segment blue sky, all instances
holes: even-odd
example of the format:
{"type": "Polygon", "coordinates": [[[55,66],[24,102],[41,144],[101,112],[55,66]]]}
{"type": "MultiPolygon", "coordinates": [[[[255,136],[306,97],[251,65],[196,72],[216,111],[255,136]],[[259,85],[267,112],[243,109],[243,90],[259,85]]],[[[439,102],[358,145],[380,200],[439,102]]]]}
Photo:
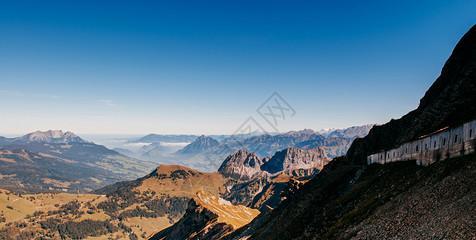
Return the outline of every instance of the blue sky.
{"type": "Polygon", "coordinates": [[[255,110],[274,92],[281,94],[296,111],[296,115],[280,124],[279,131],[308,128],[336,128],[369,123],[384,123],[393,118],[397,118],[416,107],[420,98],[439,74],[442,66],[460,37],[476,22],[475,1],[271,1],[101,1],[79,1],[74,5],[65,1],[1,1],[0,7],[0,105],[2,112],[0,119],[0,134],[20,134],[35,130],[60,129],[92,134],[188,133],[205,134],[232,133],[249,115],[259,119],[255,110]]]}

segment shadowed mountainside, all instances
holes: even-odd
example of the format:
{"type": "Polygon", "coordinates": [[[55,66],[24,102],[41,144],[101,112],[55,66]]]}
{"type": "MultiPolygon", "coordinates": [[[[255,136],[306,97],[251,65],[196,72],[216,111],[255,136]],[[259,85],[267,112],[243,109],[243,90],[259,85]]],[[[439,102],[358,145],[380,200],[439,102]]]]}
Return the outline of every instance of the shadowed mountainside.
{"type": "Polygon", "coordinates": [[[325,166],[322,171],[299,191],[291,196],[272,212],[261,215],[248,225],[230,235],[227,239],[240,239],[249,237],[253,239],[386,239],[390,238],[409,239],[475,239],[475,215],[471,213],[476,209],[475,196],[476,156],[472,155],[438,162],[426,168],[418,166],[412,161],[381,165],[364,166],[367,154],[394,146],[423,134],[435,131],[442,127],[458,124],[476,118],[476,27],[473,27],[459,42],[443,69],[441,75],[423,97],[418,108],[398,120],[393,120],[386,124],[372,128],[367,137],[355,140],[346,157],[335,159],[325,166]]]}
{"type": "Polygon", "coordinates": [[[456,46],[443,68],[441,74],[429,89],[421,100],[417,109],[397,120],[393,120],[386,124],[381,126],[376,126],[372,128],[367,136],[354,142],[348,151],[347,156],[354,161],[363,162],[367,156],[378,151],[394,148],[403,143],[447,126],[454,126],[476,118],[476,26],[473,26],[462,38],[456,46]]]}

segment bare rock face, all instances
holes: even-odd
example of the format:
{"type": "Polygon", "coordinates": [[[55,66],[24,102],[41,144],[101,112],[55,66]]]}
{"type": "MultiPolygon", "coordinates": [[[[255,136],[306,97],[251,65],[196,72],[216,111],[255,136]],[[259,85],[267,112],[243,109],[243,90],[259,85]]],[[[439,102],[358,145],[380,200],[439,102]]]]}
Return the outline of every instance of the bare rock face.
{"type": "Polygon", "coordinates": [[[214,224],[210,227],[211,223],[216,222],[218,215],[198,203],[194,199],[189,202],[188,208],[184,216],[181,220],[171,227],[159,232],[152,237],[151,240],[193,239],[200,239],[200,237],[208,237],[208,239],[217,239],[222,236],[234,230],[232,227],[226,224],[214,224]],[[210,236],[217,236],[213,238],[210,236]]]}
{"type": "Polygon", "coordinates": [[[265,158],[261,159],[256,155],[245,150],[241,150],[227,157],[218,172],[228,179],[227,190],[223,197],[235,204],[240,204],[263,211],[275,208],[284,199],[283,196],[295,190],[293,183],[303,181],[313,176],[317,173],[330,161],[323,148],[310,149],[288,148],[275,154],[271,159],[265,158]]]}
{"type": "Polygon", "coordinates": [[[250,180],[257,177],[263,177],[269,174],[273,174],[282,173],[289,176],[295,176],[299,177],[312,175],[322,169],[330,160],[327,156],[323,148],[305,149],[295,148],[293,147],[277,152],[274,156],[269,159],[260,159],[256,154],[248,152],[247,150],[241,150],[227,157],[219,169],[218,172],[224,176],[235,180],[242,181],[250,180]]]}
{"type": "Polygon", "coordinates": [[[240,150],[235,153],[227,157],[219,168],[218,172],[222,174],[223,176],[231,178],[237,180],[249,180],[261,174],[261,165],[263,164],[263,160],[259,158],[256,154],[248,152],[247,150],[240,150]]]}
{"type": "Polygon", "coordinates": [[[270,173],[273,174],[280,172],[290,176],[307,176],[312,175],[323,168],[330,160],[326,155],[323,149],[319,148],[307,150],[296,148],[289,148],[282,151],[278,152],[268,161],[262,165],[261,169],[270,173]]]}
{"type": "Polygon", "coordinates": [[[229,202],[207,192],[199,191],[196,196],[190,201],[186,212],[182,219],[172,226],[157,233],[150,239],[155,240],[172,240],[181,239],[188,240],[211,239],[209,240],[221,239],[229,233],[249,223],[259,214],[258,210],[252,209],[239,205],[233,205],[229,202]]]}

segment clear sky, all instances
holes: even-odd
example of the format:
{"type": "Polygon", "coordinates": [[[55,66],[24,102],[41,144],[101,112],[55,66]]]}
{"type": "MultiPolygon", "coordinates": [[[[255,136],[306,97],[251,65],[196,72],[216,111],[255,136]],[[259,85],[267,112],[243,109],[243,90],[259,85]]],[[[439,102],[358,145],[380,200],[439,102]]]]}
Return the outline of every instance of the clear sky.
{"type": "Polygon", "coordinates": [[[275,91],[281,94],[297,113],[281,124],[278,130],[335,128],[371,123],[384,123],[415,108],[426,90],[439,74],[442,66],[460,37],[476,22],[476,1],[455,0],[451,1],[294,1],[288,0],[190,1],[76,1],[76,5],[68,1],[1,1],[0,7],[0,133],[7,134],[25,133],[36,130],[61,129],[90,134],[106,133],[129,134],[162,133],[231,134],[249,115],[258,119],[256,109],[275,91]]]}

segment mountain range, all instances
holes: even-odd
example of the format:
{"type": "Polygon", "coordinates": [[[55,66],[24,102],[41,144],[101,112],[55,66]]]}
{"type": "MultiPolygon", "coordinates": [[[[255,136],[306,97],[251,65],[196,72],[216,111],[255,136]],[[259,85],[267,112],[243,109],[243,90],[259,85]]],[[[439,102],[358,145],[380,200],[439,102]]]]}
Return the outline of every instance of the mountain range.
{"type": "MultiPolygon", "coordinates": [[[[0,187],[11,190],[29,192],[54,191],[80,192],[90,191],[111,184],[115,182],[134,179],[144,175],[157,164],[150,161],[141,160],[129,156],[138,156],[130,150],[124,149],[111,150],[105,147],[83,139],[71,132],[64,132],[57,129],[43,132],[39,131],[14,138],[0,137],[0,147],[2,159],[0,163],[0,173],[3,180],[0,187]]],[[[145,154],[153,155],[158,151],[166,164],[174,164],[178,162],[184,165],[207,171],[216,171],[227,156],[237,151],[242,146],[268,153],[272,156],[274,149],[282,150],[289,146],[297,146],[304,149],[313,149],[323,145],[327,146],[319,148],[332,156],[338,152],[345,151],[353,136],[342,135],[338,137],[325,138],[311,130],[304,130],[275,135],[261,135],[241,136],[244,145],[233,142],[232,138],[222,136],[221,142],[209,136],[177,135],[150,135],[134,141],[154,140],[159,142],[144,146],[145,154]],[[177,144],[191,139],[195,140],[174,153],[163,141],[176,141],[168,144],[177,144]],[[260,145],[264,149],[259,149],[260,145]]],[[[366,126],[360,128],[365,132],[366,126]]],[[[263,161],[265,157],[259,156],[263,161]]]]}
{"type": "Polygon", "coordinates": [[[0,142],[0,175],[2,179],[0,187],[20,192],[57,191],[75,192],[79,191],[83,192],[92,190],[120,181],[133,179],[145,175],[153,168],[154,164],[125,156],[107,148],[84,140],[75,134],[58,130],[41,132],[39,131],[15,138],[3,138],[0,142]]]}
{"type": "Polygon", "coordinates": [[[199,137],[200,136],[194,135],[182,135],[178,134],[174,135],[153,134],[150,134],[134,140],[129,141],[135,143],[156,143],[165,142],[170,143],[191,142],[195,140],[195,139],[199,137]]]}
{"type": "Polygon", "coordinates": [[[308,129],[277,134],[257,134],[233,136],[220,135],[220,137],[212,136],[200,136],[186,146],[176,152],[172,152],[164,147],[163,143],[152,143],[143,147],[142,153],[137,153],[133,156],[146,160],[169,164],[180,164],[204,171],[216,171],[227,156],[243,148],[255,153],[260,157],[270,157],[276,152],[291,147],[296,147],[304,149],[311,149],[321,147],[329,158],[345,155],[352,142],[355,138],[365,136],[373,125],[364,125],[343,129],[333,130],[326,133],[326,136],[312,130],[308,129]]]}

